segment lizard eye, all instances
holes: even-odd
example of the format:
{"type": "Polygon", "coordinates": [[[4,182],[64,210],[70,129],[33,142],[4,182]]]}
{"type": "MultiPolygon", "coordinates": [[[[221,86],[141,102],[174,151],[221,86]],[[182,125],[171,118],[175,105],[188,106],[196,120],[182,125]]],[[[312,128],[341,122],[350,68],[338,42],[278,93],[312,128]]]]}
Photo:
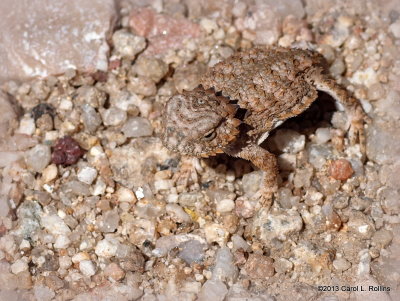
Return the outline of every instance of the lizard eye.
{"type": "Polygon", "coordinates": [[[207,141],[213,140],[216,136],[216,133],[214,129],[211,130],[204,135],[204,139],[207,141]]]}

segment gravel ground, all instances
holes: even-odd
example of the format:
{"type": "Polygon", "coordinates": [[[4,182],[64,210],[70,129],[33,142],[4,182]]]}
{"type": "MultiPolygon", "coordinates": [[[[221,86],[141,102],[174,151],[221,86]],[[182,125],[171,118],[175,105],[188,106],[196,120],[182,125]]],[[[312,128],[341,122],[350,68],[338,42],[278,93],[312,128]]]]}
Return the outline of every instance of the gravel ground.
{"type": "Polygon", "coordinates": [[[121,1],[120,16],[110,42],[111,50],[107,71],[85,73],[72,69],[63,74],[21,83],[10,81],[4,83],[0,106],[4,116],[0,123],[0,300],[208,300],[232,301],[329,300],[400,300],[399,282],[400,260],[400,183],[398,175],[400,171],[400,90],[399,79],[400,14],[395,1],[279,1],[181,1],[121,1]],[[213,65],[235,52],[260,43],[313,49],[323,54],[330,66],[331,74],[360,100],[371,120],[366,126],[368,155],[362,156],[359,145],[350,146],[346,134],[346,114],[335,110],[330,98],[322,93],[310,110],[276,128],[264,146],[279,157],[280,173],[278,197],[269,211],[264,210],[253,196],[259,187],[263,175],[248,162],[223,155],[207,159],[184,157],[168,152],[160,141],[162,107],[172,94],[196,87],[200,75],[213,65]]]}

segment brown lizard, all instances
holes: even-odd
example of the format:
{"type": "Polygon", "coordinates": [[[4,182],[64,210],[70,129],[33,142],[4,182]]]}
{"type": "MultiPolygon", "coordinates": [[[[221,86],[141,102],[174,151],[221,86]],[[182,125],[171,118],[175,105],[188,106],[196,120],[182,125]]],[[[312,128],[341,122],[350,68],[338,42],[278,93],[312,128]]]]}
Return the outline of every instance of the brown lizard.
{"type": "Polygon", "coordinates": [[[163,116],[163,132],[162,137],[164,145],[171,150],[184,154],[200,157],[207,157],[223,152],[229,155],[249,160],[257,167],[265,172],[262,196],[265,201],[270,204],[273,194],[277,189],[277,178],[278,170],[275,156],[259,145],[266,139],[271,131],[287,119],[298,115],[308,108],[318,95],[317,91],[326,92],[334,98],[340,107],[347,111],[349,124],[349,139],[352,144],[359,142],[363,151],[364,143],[363,123],[365,115],[359,101],[327,75],[321,55],[313,51],[278,47],[256,47],[251,49],[239,52],[212,67],[202,76],[199,86],[192,91],[186,91],[173,97],[167,102],[163,116]]]}

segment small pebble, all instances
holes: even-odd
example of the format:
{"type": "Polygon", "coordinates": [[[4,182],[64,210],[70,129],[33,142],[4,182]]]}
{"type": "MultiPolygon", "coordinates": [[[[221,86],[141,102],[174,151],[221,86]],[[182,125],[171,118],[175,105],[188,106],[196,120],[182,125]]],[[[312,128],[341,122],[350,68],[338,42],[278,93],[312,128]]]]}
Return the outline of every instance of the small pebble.
{"type": "Polygon", "coordinates": [[[99,177],[93,187],[92,195],[97,196],[102,195],[106,192],[107,186],[104,182],[101,177],[99,177]]]}
{"type": "Polygon", "coordinates": [[[54,244],[54,248],[59,249],[65,249],[69,246],[71,242],[67,235],[59,235],[56,240],[54,244]]]}
{"type": "Polygon", "coordinates": [[[344,131],[347,131],[349,125],[347,121],[347,116],[345,112],[337,111],[333,113],[333,115],[331,120],[332,124],[336,129],[340,129],[344,131]]]}
{"type": "Polygon", "coordinates": [[[115,232],[118,227],[120,219],[120,217],[117,210],[114,210],[116,209],[105,212],[101,217],[101,219],[98,225],[99,230],[104,233],[111,233],[115,232]]]}
{"type": "Polygon", "coordinates": [[[112,107],[108,109],[100,112],[103,120],[104,125],[109,126],[118,126],[124,123],[127,117],[127,113],[119,108],[112,107]]]}
{"type": "Polygon", "coordinates": [[[194,263],[202,263],[204,259],[205,255],[205,251],[207,248],[206,244],[199,241],[200,240],[193,239],[178,245],[181,250],[178,255],[178,257],[185,261],[186,263],[190,265],[194,263]]]}
{"type": "MultiPolygon", "coordinates": [[[[146,77],[132,77],[134,78],[130,78],[127,88],[130,92],[141,95],[146,96],[151,96],[156,94],[157,92],[157,88],[155,82],[150,79],[146,77]]],[[[129,114],[132,115],[134,114],[129,114]]]]}
{"type": "Polygon", "coordinates": [[[34,119],[28,116],[24,116],[20,121],[20,124],[18,129],[17,132],[21,134],[25,134],[30,136],[34,134],[36,128],[34,119]]]}
{"type": "Polygon", "coordinates": [[[42,172],[42,179],[44,183],[48,183],[52,181],[57,178],[58,173],[58,169],[56,165],[54,164],[49,164],[42,172]]]}
{"type": "Polygon", "coordinates": [[[329,175],[335,179],[338,180],[344,181],[351,177],[352,176],[354,172],[352,168],[351,164],[348,160],[344,159],[338,159],[340,160],[336,160],[332,161],[329,167],[329,175]]]}
{"type": "Polygon", "coordinates": [[[229,234],[223,226],[215,223],[205,225],[204,229],[205,235],[207,242],[211,243],[214,242],[218,243],[220,246],[224,246],[226,244],[227,240],[229,234]]]}
{"type": "Polygon", "coordinates": [[[42,172],[45,167],[50,163],[51,158],[51,154],[50,147],[46,145],[40,144],[39,144],[34,147],[28,151],[26,152],[25,157],[26,164],[27,164],[29,168],[36,172],[42,172]]]}
{"type": "Polygon", "coordinates": [[[279,273],[284,273],[290,271],[293,267],[293,263],[290,261],[284,258],[278,258],[274,263],[274,267],[276,272],[279,273]]]}
{"type": "Polygon", "coordinates": [[[191,217],[184,211],[182,207],[177,204],[167,204],[166,207],[166,211],[171,217],[175,222],[182,223],[187,223],[191,222],[191,217]]]}
{"type": "Polygon", "coordinates": [[[110,277],[116,281],[120,281],[121,280],[125,277],[125,273],[117,263],[110,263],[109,266],[108,264],[104,270],[104,274],[106,277],[110,277]]]}
{"type": "Polygon", "coordinates": [[[88,166],[81,168],[78,172],[77,176],[80,181],[89,185],[91,185],[96,178],[98,173],[96,169],[88,166]]]}
{"type": "Polygon", "coordinates": [[[161,179],[163,180],[158,180],[154,181],[154,187],[156,191],[169,190],[174,186],[174,181],[172,180],[167,180],[161,179]]]}
{"type": "Polygon", "coordinates": [[[62,164],[63,165],[72,165],[76,163],[79,159],[79,158],[83,156],[84,152],[80,147],[78,143],[73,138],[69,136],[65,136],[65,137],[58,139],[54,147],[52,158],[53,163],[58,165],[62,164]]]}
{"type": "Polygon", "coordinates": [[[222,301],[226,298],[225,297],[228,292],[228,290],[223,282],[219,280],[207,280],[202,287],[200,293],[199,293],[197,301],[211,301],[209,300],[218,301],[222,301]]]}
{"type": "Polygon", "coordinates": [[[122,187],[122,186],[116,191],[116,195],[119,202],[127,202],[129,203],[134,202],[137,200],[133,191],[125,187],[122,187]]]}
{"type": "Polygon", "coordinates": [[[267,243],[277,239],[282,241],[286,240],[288,236],[292,234],[297,233],[302,229],[303,225],[303,221],[301,217],[298,212],[293,210],[277,211],[272,213],[264,209],[259,210],[252,224],[252,233],[259,239],[267,243]]]}
{"type": "Polygon", "coordinates": [[[42,131],[44,132],[52,130],[54,125],[52,116],[48,114],[43,114],[36,122],[36,127],[42,131]]]}
{"type": "Polygon", "coordinates": [[[370,217],[368,217],[362,213],[357,211],[354,211],[353,215],[351,215],[347,224],[349,231],[353,233],[362,239],[370,239],[373,235],[375,232],[375,228],[373,222],[370,217]]]}
{"type": "Polygon", "coordinates": [[[239,197],[235,202],[235,213],[240,217],[246,218],[250,218],[254,216],[255,212],[256,214],[255,208],[257,204],[253,201],[246,199],[248,198],[243,198],[239,197]]]}
{"type": "Polygon", "coordinates": [[[337,77],[341,75],[345,72],[345,65],[342,58],[336,58],[332,65],[330,66],[329,70],[330,74],[334,77],[337,77]]]}
{"type": "Polygon", "coordinates": [[[372,237],[372,245],[378,246],[380,248],[386,248],[390,243],[393,239],[394,235],[393,235],[392,231],[390,231],[385,229],[381,229],[377,231],[376,231],[372,237]]]}
{"type": "Polygon", "coordinates": [[[112,39],[116,52],[123,57],[129,58],[133,58],[146,47],[146,41],[144,37],[137,36],[125,30],[118,30],[113,34],[112,39]]]}
{"type": "Polygon", "coordinates": [[[67,269],[72,265],[72,261],[71,257],[67,256],[60,256],[59,259],[59,264],[60,268],[65,269],[67,269]]]}
{"type": "Polygon", "coordinates": [[[151,136],[151,135],[153,131],[152,127],[148,119],[141,117],[132,117],[127,120],[127,121],[122,128],[122,131],[126,137],[131,138],[136,137],[151,136]]]}
{"type": "Polygon", "coordinates": [[[151,78],[154,82],[158,83],[165,75],[168,71],[168,67],[166,63],[159,59],[152,58],[143,56],[139,56],[134,65],[133,68],[137,73],[138,75],[147,77],[151,78]]]}
{"type": "Polygon", "coordinates": [[[332,264],[337,271],[342,272],[347,270],[351,267],[351,263],[347,260],[343,258],[338,258],[334,260],[332,264]]]}
{"type": "Polygon", "coordinates": [[[11,266],[11,270],[13,274],[17,274],[22,272],[28,270],[28,265],[25,259],[27,258],[23,258],[16,260],[11,266]]]}
{"type": "Polygon", "coordinates": [[[313,169],[309,167],[308,168],[298,169],[296,171],[293,181],[295,187],[298,188],[302,188],[302,187],[306,188],[310,187],[313,174],[313,169]]]}
{"type": "Polygon", "coordinates": [[[100,116],[97,112],[92,106],[88,104],[84,104],[82,107],[82,119],[86,130],[90,133],[95,133],[98,128],[101,124],[102,120],[100,116]]]}
{"type": "Polygon", "coordinates": [[[292,130],[282,129],[277,131],[275,135],[272,138],[272,142],[276,144],[275,145],[279,151],[287,153],[297,153],[304,149],[305,145],[305,136],[298,133],[292,130]]]}
{"type": "Polygon", "coordinates": [[[203,18],[200,22],[200,26],[209,34],[210,34],[218,29],[218,25],[217,24],[214,20],[203,18]]]}
{"type": "Polygon", "coordinates": [[[90,255],[86,252],[78,252],[80,253],[76,253],[71,259],[73,263],[78,263],[85,260],[90,260],[90,255]]]}
{"type": "Polygon", "coordinates": [[[34,297],[35,295],[36,300],[45,301],[52,301],[55,296],[55,292],[46,286],[42,285],[35,285],[33,289],[34,297]]]}
{"type": "Polygon", "coordinates": [[[41,225],[50,233],[54,235],[66,235],[70,233],[71,231],[67,225],[65,223],[59,216],[54,214],[55,215],[45,215],[41,217],[41,225]]]}
{"type": "Polygon", "coordinates": [[[315,133],[316,143],[319,144],[323,144],[329,141],[331,138],[332,137],[331,132],[329,128],[318,128],[315,133]]]}
{"type": "Polygon", "coordinates": [[[98,242],[95,248],[95,252],[98,256],[103,257],[109,258],[115,256],[116,252],[117,252],[119,243],[115,240],[110,238],[106,238],[98,242]]]}
{"type": "Polygon", "coordinates": [[[223,247],[218,250],[216,255],[215,264],[213,271],[212,280],[220,280],[225,282],[229,282],[233,283],[237,279],[239,271],[237,267],[234,263],[234,258],[228,247],[223,247]]]}
{"type": "Polygon", "coordinates": [[[79,262],[79,268],[82,274],[88,277],[89,277],[93,276],[96,272],[96,268],[92,261],[90,260],[83,260],[79,262]]]}
{"type": "Polygon", "coordinates": [[[243,268],[246,272],[249,277],[253,279],[266,279],[273,276],[275,272],[274,267],[274,262],[272,258],[260,254],[256,254],[252,253],[253,254],[250,254],[248,259],[246,263],[243,268]]]}
{"type": "Polygon", "coordinates": [[[221,213],[225,213],[230,212],[235,208],[235,203],[233,200],[229,199],[224,199],[222,200],[216,204],[216,208],[217,212],[221,213]]]}
{"type": "Polygon", "coordinates": [[[264,177],[263,172],[259,170],[260,171],[255,171],[248,173],[245,174],[242,179],[243,191],[244,191],[246,195],[251,196],[258,192],[262,184],[263,178],[264,177]]]}

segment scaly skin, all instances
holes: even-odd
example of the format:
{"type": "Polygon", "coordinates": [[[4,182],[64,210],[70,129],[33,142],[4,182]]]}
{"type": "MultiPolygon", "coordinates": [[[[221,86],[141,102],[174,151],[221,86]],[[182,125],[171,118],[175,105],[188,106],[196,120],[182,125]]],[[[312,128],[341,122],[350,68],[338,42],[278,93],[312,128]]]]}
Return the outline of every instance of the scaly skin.
{"type": "Polygon", "coordinates": [[[205,157],[223,152],[229,155],[249,160],[257,167],[265,172],[264,186],[260,194],[268,207],[271,203],[272,197],[277,190],[277,162],[275,156],[258,145],[267,138],[270,131],[287,119],[298,115],[308,108],[318,95],[317,90],[326,92],[342,105],[348,114],[350,126],[349,136],[351,144],[361,142],[361,151],[365,151],[364,142],[363,123],[365,115],[359,102],[325,73],[322,56],[312,51],[279,47],[256,47],[236,54],[210,68],[200,81],[200,86],[192,91],[185,91],[181,94],[173,96],[166,105],[163,117],[164,131],[162,137],[164,145],[168,148],[186,155],[205,157]]]}

